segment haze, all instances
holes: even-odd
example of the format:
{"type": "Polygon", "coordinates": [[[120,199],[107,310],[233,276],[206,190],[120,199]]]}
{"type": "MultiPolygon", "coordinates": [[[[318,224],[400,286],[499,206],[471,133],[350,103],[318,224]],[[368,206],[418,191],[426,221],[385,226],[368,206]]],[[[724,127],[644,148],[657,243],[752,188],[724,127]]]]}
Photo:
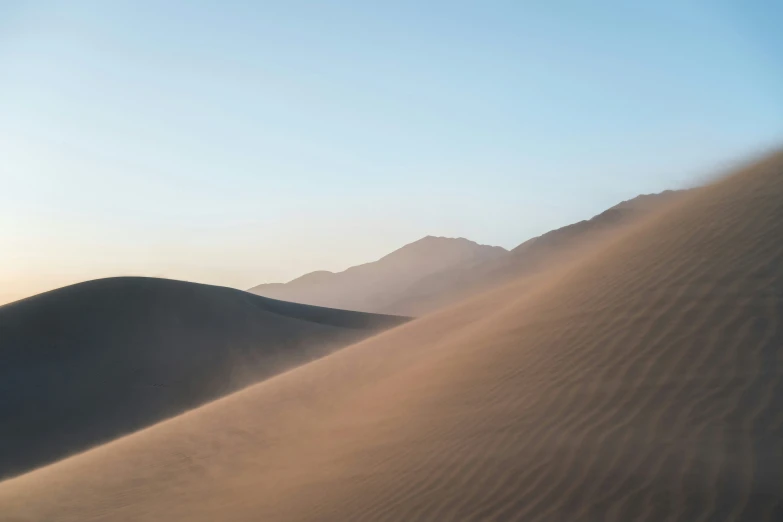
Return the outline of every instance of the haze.
{"type": "Polygon", "coordinates": [[[783,522],[783,198],[783,3],[764,0],[603,1],[318,1],[0,0],[0,522],[625,522],[783,522]]]}
{"type": "Polygon", "coordinates": [[[778,2],[663,2],[631,8],[627,2],[400,2],[157,2],[142,1],[0,2],[0,304],[82,280],[119,275],[158,276],[247,288],[261,283],[285,281],[316,269],[337,270],[374,259],[426,235],[470,238],[477,242],[511,248],[536,235],[588,217],[637,194],[687,187],[783,138],[783,40],[776,25],[783,12],[778,2]]]}

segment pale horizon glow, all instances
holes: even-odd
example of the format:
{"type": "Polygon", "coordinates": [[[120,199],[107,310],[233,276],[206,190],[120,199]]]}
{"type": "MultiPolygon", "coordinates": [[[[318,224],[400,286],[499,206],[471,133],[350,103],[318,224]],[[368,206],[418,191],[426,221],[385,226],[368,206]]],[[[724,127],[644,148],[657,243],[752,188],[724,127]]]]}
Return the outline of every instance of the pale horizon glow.
{"type": "Polygon", "coordinates": [[[692,186],[726,166],[783,142],[783,37],[777,26],[783,7],[773,0],[665,1],[637,7],[621,1],[534,3],[501,1],[293,2],[13,1],[0,5],[0,304],[79,281],[118,275],[156,276],[244,288],[267,282],[283,282],[318,269],[335,271],[373,260],[426,235],[458,237],[509,248],[546,231],[584,219],[635,195],[692,186]]]}

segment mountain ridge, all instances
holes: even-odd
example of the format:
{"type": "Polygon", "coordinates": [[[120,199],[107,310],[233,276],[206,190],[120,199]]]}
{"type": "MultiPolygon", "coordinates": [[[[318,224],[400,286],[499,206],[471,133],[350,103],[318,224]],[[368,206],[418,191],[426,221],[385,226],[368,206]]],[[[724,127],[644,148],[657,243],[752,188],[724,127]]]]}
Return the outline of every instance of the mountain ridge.
{"type": "Polygon", "coordinates": [[[459,266],[467,266],[505,254],[506,250],[501,247],[480,244],[464,238],[450,238],[435,236],[426,236],[373,261],[350,267],[340,272],[319,271],[311,272],[285,283],[275,283],[259,285],[248,290],[259,295],[302,303],[365,311],[382,310],[397,298],[397,293],[415,283],[426,275],[459,266]]]}
{"type": "MultiPolygon", "coordinates": [[[[414,253],[423,259],[440,256],[436,246],[449,243],[482,247],[489,247],[464,238],[452,238],[428,236],[399,248],[376,261],[358,265],[337,273],[322,271],[311,272],[286,283],[274,283],[252,287],[249,292],[304,303],[333,306],[366,311],[411,316],[421,316],[465,298],[501,285],[525,273],[532,275],[562,261],[561,257],[578,255],[578,250],[588,244],[599,242],[602,236],[633,221],[683,195],[685,190],[668,190],[659,193],[643,194],[617,204],[591,218],[555,229],[525,241],[509,251],[496,246],[490,255],[467,258],[462,263],[445,263],[436,269],[420,270],[413,266],[409,277],[379,290],[371,286],[364,286],[348,280],[352,275],[372,270],[385,260],[409,255],[408,263],[416,263],[414,253]],[[330,285],[327,292],[322,290],[323,284],[330,285]],[[375,290],[380,295],[371,295],[375,290]]],[[[374,276],[383,280],[383,275],[374,276]]]]}

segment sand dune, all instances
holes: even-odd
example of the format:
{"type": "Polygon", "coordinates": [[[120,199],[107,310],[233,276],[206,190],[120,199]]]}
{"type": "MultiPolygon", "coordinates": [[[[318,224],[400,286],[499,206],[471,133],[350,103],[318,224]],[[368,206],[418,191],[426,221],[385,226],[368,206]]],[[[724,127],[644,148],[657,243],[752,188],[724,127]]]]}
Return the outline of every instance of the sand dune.
{"type": "Polygon", "coordinates": [[[167,280],[140,278],[118,278],[92,281],[53,291],[0,307],[0,476],[26,471],[88,447],[144,427],[249,384],[401,322],[399,318],[305,306],[271,300],[232,289],[167,280]]]}
{"type": "Polygon", "coordinates": [[[545,281],[521,298],[513,285],[389,331],[136,434],[0,484],[0,504],[8,521],[259,521],[679,521],[770,521],[783,519],[783,360],[783,154],[777,154],[709,187],[697,191],[545,281]]]}

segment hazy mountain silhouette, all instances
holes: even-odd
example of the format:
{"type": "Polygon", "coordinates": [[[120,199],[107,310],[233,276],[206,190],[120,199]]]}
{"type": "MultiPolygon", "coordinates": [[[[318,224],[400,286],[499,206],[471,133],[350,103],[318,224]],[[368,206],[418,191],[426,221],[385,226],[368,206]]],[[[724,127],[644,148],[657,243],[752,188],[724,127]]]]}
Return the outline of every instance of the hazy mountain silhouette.
{"type": "Polygon", "coordinates": [[[146,426],[324,354],[383,329],[400,324],[405,319],[282,302],[227,288],[152,278],[112,278],[87,282],[55,290],[0,307],[0,476],[21,472],[146,426]]]}
{"type": "Polygon", "coordinates": [[[249,291],[263,296],[290,301],[337,308],[371,312],[395,308],[396,303],[405,298],[420,281],[430,275],[459,268],[467,268],[507,254],[506,250],[500,247],[481,245],[463,238],[449,238],[428,236],[415,242],[408,244],[376,261],[352,267],[342,272],[336,273],[325,271],[312,272],[286,283],[263,284],[250,289],[249,291]]]}
{"type": "Polygon", "coordinates": [[[666,191],[658,194],[643,195],[620,203],[592,218],[554,230],[525,242],[509,252],[501,248],[480,245],[464,239],[437,238],[429,236],[399,249],[378,261],[354,267],[337,274],[324,271],[313,272],[285,284],[266,284],[251,288],[252,293],[296,302],[381,313],[419,316],[526,275],[533,276],[557,263],[578,255],[580,249],[600,241],[606,234],[628,224],[672,199],[684,191],[666,191]]]}

